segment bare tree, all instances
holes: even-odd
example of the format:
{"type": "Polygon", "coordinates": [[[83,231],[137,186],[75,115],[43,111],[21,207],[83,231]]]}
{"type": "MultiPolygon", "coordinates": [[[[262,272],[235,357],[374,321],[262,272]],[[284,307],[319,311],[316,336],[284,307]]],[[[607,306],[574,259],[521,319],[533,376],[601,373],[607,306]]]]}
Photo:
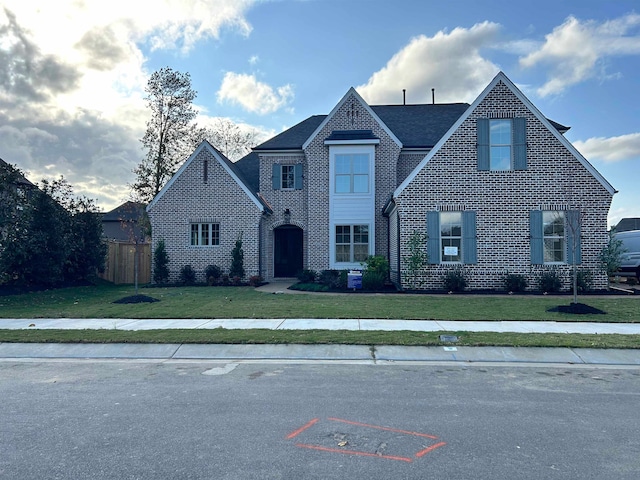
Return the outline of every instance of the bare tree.
{"type": "Polygon", "coordinates": [[[200,131],[202,138],[208,141],[228,158],[233,161],[237,160],[248,154],[258,141],[258,132],[253,128],[244,129],[229,119],[225,118],[217,118],[212,127],[206,128],[200,131]]]}
{"type": "Polygon", "coordinates": [[[197,93],[191,88],[191,79],[189,73],[181,73],[167,67],[154,72],[151,76],[145,89],[147,105],[151,112],[151,117],[147,124],[147,129],[141,141],[147,152],[146,156],[133,171],[137,176],[136,182],[131,186],[134,199],[146,203],[150,202],[176,171],[179,166],[192,151],[199,139],[199,130],[193,121],[197,115],[192,103],[197,93]]]}

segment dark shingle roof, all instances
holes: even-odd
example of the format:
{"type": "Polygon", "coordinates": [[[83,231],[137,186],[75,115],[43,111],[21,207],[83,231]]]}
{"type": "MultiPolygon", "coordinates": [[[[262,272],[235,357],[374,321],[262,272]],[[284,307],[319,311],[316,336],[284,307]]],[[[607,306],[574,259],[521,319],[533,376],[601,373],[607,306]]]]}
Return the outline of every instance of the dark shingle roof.
{"type": "Polygon", "coordinates": [[[234,163],[236,172],[240,174],[239,178],[243,179],[244,183],[256,194],[259,190],[259,157],[256,152],[252,152],[234,163]]]}
{"type": "Polygon", "coordinates": [[[326,115],[314,115],[299,123],[260,145],[254,148],[254,150],[290,150],[301,149],[304,143],[322,122],[326,117],[326,115]]]}
{"type": "Polygon", "coordinates": [[[128,201],[123,204],[110,211],[105,213],[102,217],[102,221],[126,222],[139,220],[142,216],[146,205],[136,202],[128,201]]]}
{"type": "Polygon", "coordinates": [[[324,141],[334,141],[357,140],[379,140],[379,137],[375,136],[371,130],[334,130],[324,141]]]}
{"type": "MultiPolygon", "coordinates": [[[[390,105],[370,106],[373,110],[401,142],[404,148],[432,148],[470,106],[466,103],[443,103],[441,104],[390,105]]],[[[317,115],[310,117],[258,146],[253,149],[257,151],[278,150],[300,150],[302,146],[314,132],[326,117],[326,115],[317,115]]],[[[569,128],[549,119],[552,126],[561,133],[565,133],[569,128]]],[[[330,139],[335,135],[340,135],[339,131],[333,131],[330,139]]],[[[344,134],[353,134],[354,131],[344,131],[344,134]]]]}
{"type": "Polygon", "coordinates": [[[433,147],[468,108],[468,103],[454,103],[452,104],[432,104],[371,106],[372,109],[398,138],[405,148],[416,148],[433,147]]]}

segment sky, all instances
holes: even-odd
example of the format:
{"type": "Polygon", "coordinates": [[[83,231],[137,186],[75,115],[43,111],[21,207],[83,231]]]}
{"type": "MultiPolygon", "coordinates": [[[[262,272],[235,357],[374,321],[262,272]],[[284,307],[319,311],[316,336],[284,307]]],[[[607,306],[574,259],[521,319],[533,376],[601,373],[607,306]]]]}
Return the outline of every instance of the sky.
{"type": "Polygon", "coordinates": [[[407,103],[430,103],[432,87],[437,102],[472,102],[499,71],[503,71],[547,117],[572,128],[565,135],[617,191],[609,213],[610,226],[624,217],[640,217],[640,17],[638,0],[540,0],[530,2],[507,0],[197,0],[0,0],[0,158],[24,171],[32,182],[64,176],[77,194],[93,198],[105,212],[128,200],[135,177],[132,171],[145,155],[140,142],[150,115],[144,101],[146,81],[153,72],[165,66],[191,75],[199,125],[214,125],[217,118],[229,119],[265,140],[312,115],[328,113],[352,86],[371,104],[400,104],[404,88],[407,103]]]}

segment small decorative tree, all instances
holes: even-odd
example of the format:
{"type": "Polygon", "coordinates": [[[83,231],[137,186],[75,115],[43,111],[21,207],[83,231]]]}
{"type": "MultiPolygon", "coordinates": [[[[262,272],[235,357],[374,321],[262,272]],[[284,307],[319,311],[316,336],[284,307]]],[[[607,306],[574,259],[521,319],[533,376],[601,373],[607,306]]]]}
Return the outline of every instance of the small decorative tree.
{"type": "Polygon", "coordinates": [[[623,242],[615,238],[615,230],[613,227],[609,232],[609,240],[607,246],[603,248],[600,254],[600,260],[602,268],[607,274],[609,276],[614,276],[621,264],[621,255],[627,251],[623,246],[623,242]]]}
{"type": "Polygon", "coordinates": [[[232,261],[229,273],[229,276],[232,278],[239,277],[240,279],[244,277],[245,273],[244,266],[244,253],[242,247],[242,231],[236,241],[236,242],[231,254],[232,256],[232,261]]]}
{"type": "Polygon", "coordinates": [[[169,271],[168,267],[169,259],[166,249],[164,239],[159,239],[154,250],[154,267],[153,278],[155,283],[164,283],[168,281],[169,277],[169,271]]]}
{"type": "Polygon", "coordinates": [[[405,260],[406,267],[409,274],[411,276],[412,288],[415,289],[419,272],[424,268],[428,261],[428,258],[426,250],[426,235],[416,230],[410,237],[407,244],[409,253],[405,260]]]}

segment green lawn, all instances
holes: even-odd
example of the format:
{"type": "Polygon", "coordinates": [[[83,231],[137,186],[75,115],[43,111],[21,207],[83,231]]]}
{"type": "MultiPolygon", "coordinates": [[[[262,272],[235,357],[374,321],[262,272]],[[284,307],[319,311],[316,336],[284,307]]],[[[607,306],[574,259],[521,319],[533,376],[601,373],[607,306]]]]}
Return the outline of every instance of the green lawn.
{"type": "Polygon", "coordinates": [[[363,318],[461,320],[525,320],[627,322],[640,322],[640,296],[580,296],[579,301],[604,311],[607,315],[574,315],[546,311],[550,308],[570,303],[572,296],[512,295],[424,295],[390,294],[381,295],[357,293],[351,294],[319,294],[277,295],[260,292],[251,287],[208,287],[142,288],[139,293],[161,300],[154,303],[126,304],[113,304],[115,300],[135,294],[132,287],[103,284],[97,286],[62,289],[0,297],[0,318],[363,318]]]}

